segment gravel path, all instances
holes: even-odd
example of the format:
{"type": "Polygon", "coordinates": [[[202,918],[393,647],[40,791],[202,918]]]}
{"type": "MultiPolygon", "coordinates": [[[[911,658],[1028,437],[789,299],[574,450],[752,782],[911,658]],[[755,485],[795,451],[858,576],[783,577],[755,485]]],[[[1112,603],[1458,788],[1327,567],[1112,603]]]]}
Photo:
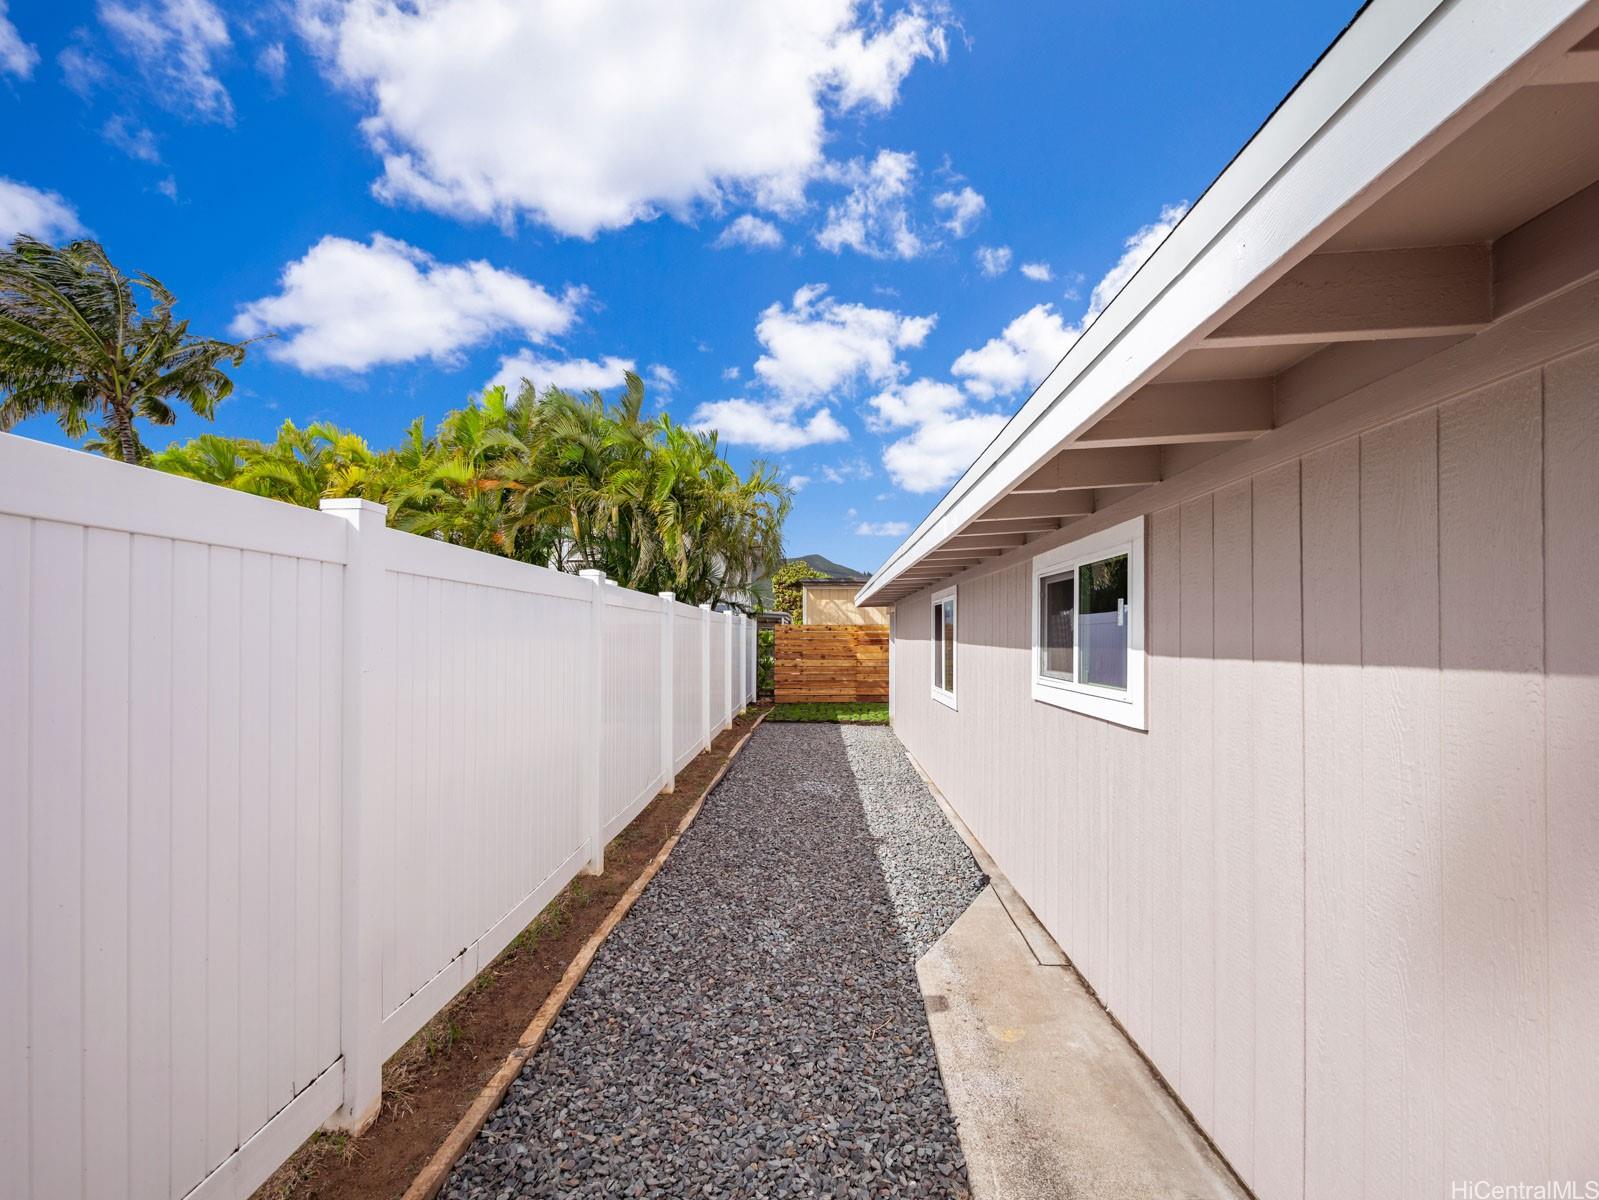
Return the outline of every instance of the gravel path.
{"type": "Polygon", "coordinates": [[[650,887],[600,950],[591,969],[445,1186],[448,1200],[524,1197],[967,1196],[966,1174],[918,990],[913,961],[967,907],[985,881],[887,728],[767,723],[758,730],[650,887]]]}

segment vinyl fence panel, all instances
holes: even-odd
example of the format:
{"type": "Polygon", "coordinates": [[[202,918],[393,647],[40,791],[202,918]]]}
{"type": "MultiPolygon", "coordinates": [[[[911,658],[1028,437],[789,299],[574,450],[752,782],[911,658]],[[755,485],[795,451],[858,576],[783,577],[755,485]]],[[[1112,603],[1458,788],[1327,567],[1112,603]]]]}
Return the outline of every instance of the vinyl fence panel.
{"type": "Polygon", "coordinates": [[[729,707],[725,682],[729,664],[728,644],[727,635],[729,618],[727,614],[711,612],[707,633],[710,639],[710,678],[712,682],[710,698],[711,737],[727,725],[729,707]]]}
{"type": "Polygon", "coordinates": [[[392,647],[393,798],[380,852],[383,1054],[392,1053],[506,945],[580,868],[585,837],[577,801],[582,709],[572,698],[588,672],[584,633],[590,614],[590,586],[576,577],[389,530],[380,530],[389,616],[385,639],[392,647]]]}
{"type": "Polygon", "coordinates": [[[7,751],[0,848],[0,951],[11,966],[0,1061],[0,1193],[22,1196],[182,1196],[253,1166],[252,1179],[278,1165],[240,1149],[271,1122],[295,1145],[333,1111],[339,1094],[339,675],[343,532],[320,515],[10,437],[0,447],[0,715],[7,751]]]}
{"type": "Polygon", "coordinates": [[[604,608],[603,774],[602,815],[607,839],[620,832],[667,783],[660,764],[661,684],[660,640],[662,635],[659,599],[638,593],[607,587],[604,608]]]}
{"type": "Polygon", "coordinates": [[[0,762],[0,953],[12,974],[0,994],[0,1196],[243,1200],[323,1122],[355,1126],[377,1106],[381,1063],[470,981],[710,740],[739,688],[731,617],[385,528],[382,507],[358,500],[325,501],[322,513],[0,434],[0,762]]]}
{"type": "Polygon", "coordinates": [[[703,672],[705,625],[701,609],[675,601],[672,606],[674,617],[673,649],[674,655],[673,680],[675,697],[673,718],[676,769],[680,770],[706,746],[706,729],[702,714],[704,676],[703,672]]]}

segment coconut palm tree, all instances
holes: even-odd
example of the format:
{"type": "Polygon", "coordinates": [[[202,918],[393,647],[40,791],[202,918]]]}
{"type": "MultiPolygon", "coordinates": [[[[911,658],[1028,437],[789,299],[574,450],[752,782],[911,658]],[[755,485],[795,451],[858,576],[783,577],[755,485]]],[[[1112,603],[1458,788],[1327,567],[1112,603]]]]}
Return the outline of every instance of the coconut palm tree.
{"type": "Polygon", "coordinates": [[[132,464],[145,458],[134,424],[137,419],[164,426],[175,421],[177,404],[209,419],[232,386],[221,365],[241,365],[248,345],[195,336],[174,314],[175,297],[161,282],[146,274],[123,275],[97,241],[79,240],[60,248],[21,234],[0,257],[0,430],[36,414],[53,413],[68,436],[84,437],[93,421],[103,422],[101,450],[132,464]],[[138,291],[143,291],[147,307],[141,312],[138,291]]]}

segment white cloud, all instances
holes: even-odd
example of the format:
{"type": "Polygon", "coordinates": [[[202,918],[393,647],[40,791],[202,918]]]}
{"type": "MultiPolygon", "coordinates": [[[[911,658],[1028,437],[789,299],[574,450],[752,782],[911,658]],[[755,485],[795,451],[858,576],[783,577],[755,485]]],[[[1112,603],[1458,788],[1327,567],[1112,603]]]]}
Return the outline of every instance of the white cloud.
{"type": "MultiPolygon", "coordinates": [[[[896,485],[913,492],[932,492],[947,486],[969,466],[1005,423],[1004,415],[972,409],[967,397],[986,400],[1034,386],[1047,374],[1182,215],[1183,206],[1168,206],[1157,221],[1140,229],[1125,242],[1123,255],[1093,290],[1082,319],[1070,324],[1050,303],[1037,304],[1011,321],[997,337],[958,356],[950,371],[960,384],[922,378],[908,384],[892,383],[869,401],[868,425],[878,432],[899,428],[913,431],[884,447],[883,463],[896,485]]],[[[1047,264],[1029,263],[1022,268],[1029,278],[1048,280],[1052,273],[1047,264]]],[[[1008,267],[1010,250],[1001,248],[1008,267]]],[[[980,263],[988,247],[978,251],[980,263]]]]}
{"type": "Polygon", "coordinates": [[[265,47],[257,56],[256,63],[258,70],[274,84],[281,84],[286,76],[288,64],[286,48],[283,42],[273,42],[265,47]]]}
{"type": "Polygon", "coordinates": [[[86,232],[74,208],[57,193],[34,188],[0,176],[0,244],[8,243],[17,233],[26,233],[46,242],[58,242],[86,232]]]}
{"type": "Polygon", "coordinates": [[[585,358],[562,360],[543,358],[530,351],[504,358],[489,385],[505,386],[514,392],[525,379],[540,393],[551,386],[565,391],[584,392],[622,386],[626,372],[635,370],[635,361],[609,355],[598,362],[585,358]]]}
{"type": "Polygon", "coordinates": [[[152,131],[147,127],[118,113],[108,120],[102,130],[102,136],[112,145],[132,158],[149,163],[158,163],[161,157],[152,131]]]}
{"type": "Polygon", "coordinates": [[[1156,221],[1142,227],[1125,240],[1123,256],[1100,280],[1091,291],[1089,307],[1079,325],[1083,329],[1104,310],[1115,296],[1155,250],[1187,212],[1186,202],[1164,206],[1156,221]]]}
{"type": "Polygon", "coordinates": [[[853,480],[862,480],[871,478],[874,472],[870,466],[864,459],[857,458],[852,460],[834,465],[824,465],[820,468],[823,479],[830,484],[840,484],[853,480]]]}
{"type": "Polygon", "coordinates": [[[721,378],[725,381],[735,381],[740,377],[741,371],[737,365],[726,367],[721,373],[721,378]]]}
{"type": "Polygon", "coordinates": [[[701,404],[689,421],[692,428],[717,431],[724,440],[776,452],[788,451],[815,444],[848,440],[848,432],[826,408],[817,411],[803,424],[782,406],[739,398],[701,404]]]}
{"type": "Polygon", "coordinates": [[[856,109],[885,110],[897,102],[899,85],[918,61],[946,57],[941,11],[912,5],[888,15],[860,0],[689,0],[667,5],[585,0],[531,4],[518,0],[299,0],[300,24],[334,79],[355,90],[368,110],[361,130],[384,162],[379,197],[506,225],[524,216],[583,238],[667,211],[678,215],[744,198],[768,209],[792,211],[802,203],[805,181],[820,167],[830,117],[856,109]]]}
{"type": "MultiPolygon", "coordinates": [[[[104,63],[84,44],[74,44],[66,47],[58,54],[57,59],[66,86],[84,99],[90,98],[94,89],[107,79],[108,71],[104,63]]],[[[80,42],[83,33],[80,29],[80,42]]]]}
{"type": "Polygon", "coordinates": [[[1122,255],[1093,289],[1087,309],[1077,322],[1068,324],[1050,303],[1037,304],[1013,320],[1000,334],[980,347],[962,353],[951,366],[952,374],[962,378],[968,391],[981,398],[1009,395],[1038,384],[1173,228],[1186,210],[1186,205],[1178,204],[1164,207],[1157,221],[1144,226],[1126,239],[1122,255]]]}
{"type": "Polygon", "coordinates": [[[903,521],[882,521],[878,522],[862,521],[855,528],[855,534],[859,536],[880,536],[901,537],[910,531],[910,523],[903,521]]]}
{"type": "Polygon", "coordinates": [[[815,238],[819,247],[836,253],[847,247],[870,257],[911,259],[923,252],[927,245],[912,227],[908,205],[912,196],[916,170],[915,154],[881,150],[869,165],[858,159],[829,167],[825,177],[850,187],[846,195],[827,209],[824,226],[815,238]]]}
{"type": "Polygon", "coordinates": [[[216,74],[214,59],[232,44],[225,19],[210,0],[100,0],[99,18],[123,53],[135,62],[156,97],[170,108],[202,119],[231,123],[233,116],[232,100],[216,74]]]}
{"type": "Polygon", "coordinates": [[[974,257],[983,275],[990,278],[1002,275],[1009,269],[1012,259],[1012,250],[1007,246],[992,247],[983,245],[976,250],[974,257]]]}
{"type": "Polygon", "coordinates": [[[904,386],[894,385],[868,401],[873,413],[868,419],[873,428],[880,430],[918,426],[947,418],[963,408],[967,399],[958,386],[949,383],[923,378],[904,386]]]}
{"type": "Polygon", "coordinates": [[[715,248],[742,247],[748,249],[770,249],[782,247],[784,240],[783,235],[771,221],[747,213],[738,217],[725,228],[714,244],[715,248]]]}
{"type": "Polygon", "coordinates": [[[170,200],[176,202],[178,198],[178,187],[174,176],[169,175],[156,183],[156,190],[170,200]]]}
{"type": "Polygon", "coordinates": [[[908,491],[920,493],[935,491],[947,486],[963,472],[1005,424],[1005,418],[997,414],[974,414],[923,425],[913,434],[889,445],[884,451],[883,460],[888,473],[897,485],[908,491]]]}
{"type": "Polygon", "coordinates": [[[934,196],[933,204],[947,214],[942,223],[956,238],[964,237],[973,227],[986,209],[986,199],[969,186],[964,186],[958,191],[947,191],[934,196]]]}
{"type": "Polygon", "coordinates": [[[669,393],[677,388],[679,380],[675,371],[665,364],[655,363],[648,366],[645,373],[645,378],[655,389],[658,395],[669,393]]]}
{"type": "Polygon", "coordinates": [[[762,312],[755,332],[765,351],[755,364],[755,374],[788,403],[802,404],[863,382],[882,387],[898,379],[905,369],[898,359],[899,350],[921,346],[936,321],[936,316],[906,316],[894,311],[841,302],[827,295],[825,285],[809,285],[796,291],[789,308],[777,302],[762,312]]]}
{"type": "Polygon", "coordinates": [[[1049,264],[1045,262],[1025,262],[1020,265],[1020,273],[1030,280],[1037,282],[1050,282],[1053,278],[1053,273],[1049,264]]]}
{"type": "Polygon", "coordinates": [[[1009,322],[1001,334],[980,347],[962,352],[950,369],[973,395],[986,399],[999,395],[1009,395],[1039,382],[1060,359],[1080,334],[1080,326],[1068,325],[1051,303],[1040,303],[1009,322]]]}
{"type": "Polygon", "coordinates": [[[15,25],[7,18],[7,0],[0,0],[0,75],[9,74],[23,80],[29,79],[39,60],[37,49],[23,40],[15,25]]]}
{"type": "Polygon", "coordinates": [[[305,371],[362,370],[375,365],[427,358],[449,363],[463,351],[507,332],[537,343],[568,330],[584,295],[580,289],[569,289],[559,297],[521,276],[480,261],[446,265],[402,241],[377,234],[366,244],[328,235],[283,271],[279,293],[242,305],[232,327],[235,333],[246,337],[279,330],[283,335],[265,346],[265,353],[305,371]]]}
{"type": "Polygon", "coordinates": [[[796,492],[802,491],[811,481],[811,477],[803,474],[791,475],[788,481],[790,487],[796,492]]]}

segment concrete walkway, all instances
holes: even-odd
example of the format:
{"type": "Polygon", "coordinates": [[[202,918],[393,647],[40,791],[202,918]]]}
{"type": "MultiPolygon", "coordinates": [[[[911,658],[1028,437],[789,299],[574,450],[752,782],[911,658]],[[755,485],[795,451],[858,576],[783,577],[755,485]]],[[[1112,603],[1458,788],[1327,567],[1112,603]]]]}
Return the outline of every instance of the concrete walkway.
{"type": "Polygon", "coordinates": [[[1045,930],[940,797],[947,814],[993,882],[918,962],[917,970],[945,1089],[960,1134],[973,1200],[1061,1200],[1072,1197],[1121,1200],[1249,1200],[1246,1193],[1083,984],[1045,930]]]}

